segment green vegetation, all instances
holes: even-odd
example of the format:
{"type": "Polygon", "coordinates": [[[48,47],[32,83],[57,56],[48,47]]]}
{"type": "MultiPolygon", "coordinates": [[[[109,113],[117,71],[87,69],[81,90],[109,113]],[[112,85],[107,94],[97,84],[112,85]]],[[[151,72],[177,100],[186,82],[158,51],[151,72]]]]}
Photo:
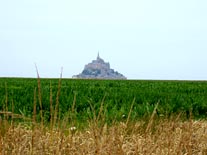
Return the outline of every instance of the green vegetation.
{"type": "Polygon", "coordinates": [[[0,111],[8,111],[28,118],[32,118],[35,112],[39,121],[43,117],[45,122],[49,122],[51,115],[51,110],[53,115],[57,115],[57,119],[65,117],[67,114],[69,118],[74,118],[80,122],[84,122],[88,120],[88,118],[92,118],[100,112],[100,107],[103,108],[102,111],[107,122],[110,122],[114,120],[120,120],[127,119],[131,107],[130,120],[137,120],[151,115],[157,103],[159,103],[158,107],[156,111],[157,116],[168,117],[182,112],[184,117],[189,117],[191,112],[195,118],[202,118],[207,116],[207,82],[203,81],[147,81],[139,80],[135,81],[131,80],[88,80],[66,79],[40,79],[39,88],[38,87],[38,79],[10,78],[0,78],[0,111]],[[34,113],[34,102],[36,105],[36,110],[34,113]],[[133,108],[131,106],[133,102],[133,108]]]}
{"type": "Polygon", "coordinates": [[[207,110],[207,88],[207,82],[195,81],[147,81],[85,80],[63,79],[40,79],[0,78],[0,154],[26,154],[98,154],[191,154],[206,154],[207,128],[207,123],[205,119],[195,120],[193,118],[205,118],[207,110]]]}

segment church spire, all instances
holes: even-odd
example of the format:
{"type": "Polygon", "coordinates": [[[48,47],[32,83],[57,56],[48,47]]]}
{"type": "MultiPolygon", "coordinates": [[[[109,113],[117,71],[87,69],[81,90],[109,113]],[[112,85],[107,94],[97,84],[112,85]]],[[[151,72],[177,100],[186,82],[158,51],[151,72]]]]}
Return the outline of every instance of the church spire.
{"type": "Polygon", "coordinates": [[[97,60],[100,59],[99,52],[98,50],[98,53],[97,60]]]}

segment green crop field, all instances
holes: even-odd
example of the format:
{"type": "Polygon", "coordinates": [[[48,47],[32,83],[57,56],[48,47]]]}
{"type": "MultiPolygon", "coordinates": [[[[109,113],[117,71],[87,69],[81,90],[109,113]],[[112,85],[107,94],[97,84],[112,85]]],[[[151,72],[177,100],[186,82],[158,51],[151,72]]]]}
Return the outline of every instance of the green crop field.
{"type": "Polygon", "coordinates": [[[34,110],[34,102],[36,105],[37,118],[40,118],[40,112],[41,110],[45,121],[50,120],[51,108],[54,110],[57,105],[56,110],[58,110],[58,118],[62,118],[72,110],[77,120],[84,121],[93,116],[94,111],[97,115],[102,103],[104,112],[107,121],[115,120],[123,120],[128,114],[132,106],[131,117],[132,121],[138,119],[151,115],[156,104],[158,103],[158,107],[156,111],[157,116],[167,117],[173,114],[183,113],[186,118],[187,118],[191,112],[194,118],[204,118],[207,114],[207,82],[203,81],[166,81],[122,80],[88,80],[66,79],[39,79],[40,83],[38,88],[38,79],[14,78],[0,78],[0,111],[8,111],[16,114],[20,114],[31,118],[34,110]]]}
{"type": "Polygon", "coordinates": [[[156,104],[159,103],[157,110],[157,115],[166,116],[183,112],[188,117],[190,112],[192,112],[193,116],[200,118],[206,116],[207,108],[207,82],[197,81],[163,81],[119,80],[87,80],[61,79],[59,87],[58,85],[60,79],[40,79],[40,90],[38,87],[38,79],[10,78],[0,78],[0,107],[1,111],[9,111],[17,114],[21,114],[27,117],[31,117],[33,113],[34,102],[36,102],[37,108],[37,114],[42,110],[45,121],[49,120],[50,114],[50,104],[54,107],[58,102],[58,107],[59,117],[61,118],[71,110],[74,103],[74,113],[76,113],[76,118],[83,121],[88,119],[88,117],[92,117],[92,111],[98,112],[101,104],[103,104],[106,117],[109,121],[115,118],[118,120],[127,115],[133,102],[131,118],[136,120],[151,114],[156,104]],[[41,101],[42,108],[41,108],[40,103],[41,101]]]}

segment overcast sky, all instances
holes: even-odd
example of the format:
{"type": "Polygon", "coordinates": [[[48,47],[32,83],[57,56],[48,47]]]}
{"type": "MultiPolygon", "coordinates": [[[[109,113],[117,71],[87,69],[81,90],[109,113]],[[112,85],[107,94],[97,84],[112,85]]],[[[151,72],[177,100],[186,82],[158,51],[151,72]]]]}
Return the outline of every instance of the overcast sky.
{"type": "Polygon", "coordinates": [[[98,51],[100,52],[100,57],[110,64],[113,69],[123,74],[129,79],[161,79],[184,80],[207,80],[207,0],[0,0],[0,77],[36,77],[35,64],[36,63],[41,77],[53,77],[58,78],[62,67],[63,67],[63,78],[69,78],[83,71],[84,65],[96,59],[98,51]]]}

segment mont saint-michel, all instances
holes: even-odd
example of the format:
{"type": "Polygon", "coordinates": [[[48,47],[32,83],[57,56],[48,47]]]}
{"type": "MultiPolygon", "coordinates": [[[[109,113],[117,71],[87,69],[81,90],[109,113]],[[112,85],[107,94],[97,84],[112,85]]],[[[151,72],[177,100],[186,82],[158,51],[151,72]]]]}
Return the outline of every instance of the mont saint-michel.
{"type": "Polygon", "coordinates": [[[97,58],[97,59],[92,61],[92,62],[85,65],[84,70],[80,74],[72,76],[74,77],[72,78],[89,79],[128,79],[125,76],[118,72],[113,69],[110,68],[110,66],[109,62],[105,62],[99,55],[99,52],[97,58]]]}

